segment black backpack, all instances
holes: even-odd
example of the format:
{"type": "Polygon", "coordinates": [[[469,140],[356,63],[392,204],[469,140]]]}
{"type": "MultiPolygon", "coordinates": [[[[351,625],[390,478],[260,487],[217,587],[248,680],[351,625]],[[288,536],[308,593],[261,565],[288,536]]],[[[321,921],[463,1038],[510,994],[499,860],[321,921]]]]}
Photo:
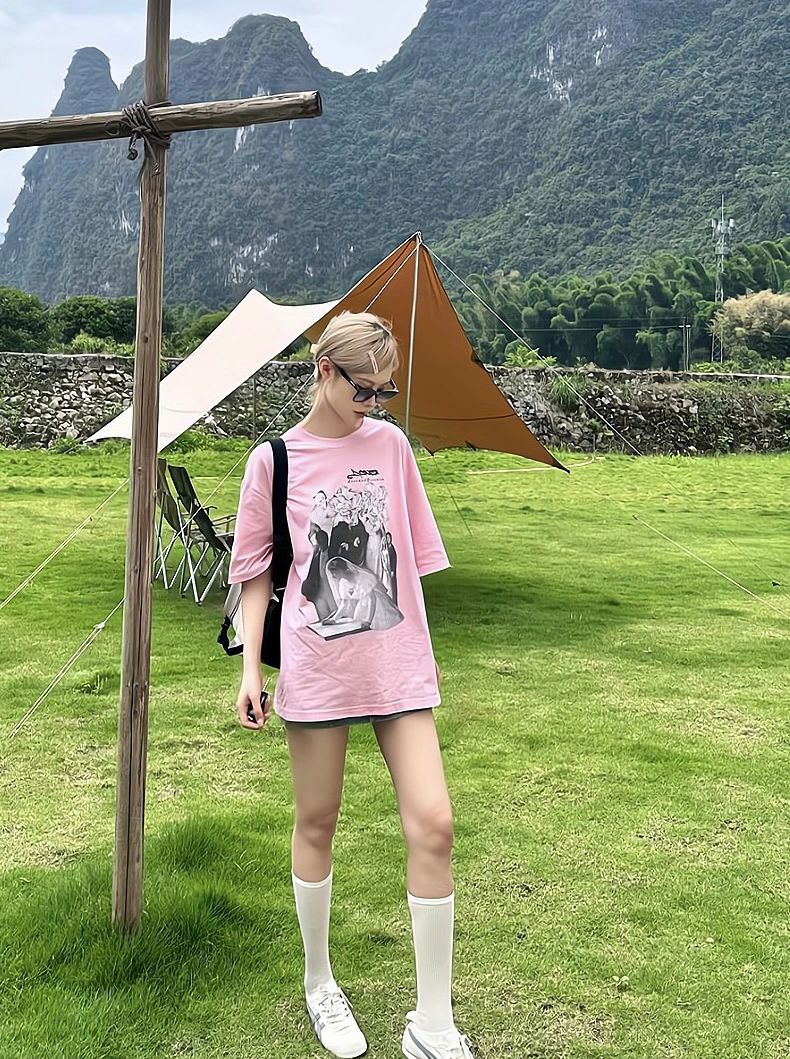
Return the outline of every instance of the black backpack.
{"type": "MultiPolygon", "coordinates": [[[[287,579],[293,558],[292,544],[286,516],[286,504],[288,480],[288,466],[286,446],[281,437],[269,441],[273,450],[272,508],[273,522],[272,597],[269,602],[265,616],[261,646],[261,662],[272,668],[279,669],[281,657],[280,646],[282,609],[287,579]]],[[[217,640],[228,655],[237,655],[244,651],[241,602],[241,584],[232,584],[224,604],[224,618],[217,640]],[[229,630],[233,627],[233,638],[229,639],[229,630]]]]}

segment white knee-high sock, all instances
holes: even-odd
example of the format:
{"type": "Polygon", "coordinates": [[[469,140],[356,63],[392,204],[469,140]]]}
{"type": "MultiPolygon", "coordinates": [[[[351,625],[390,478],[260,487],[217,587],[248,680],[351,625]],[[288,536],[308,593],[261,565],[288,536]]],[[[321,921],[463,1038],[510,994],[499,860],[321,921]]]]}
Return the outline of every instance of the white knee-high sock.
{"type": "Polygon", "coordinates": [[[311,992],[323,985],[336,985],[330,965],[328,943],[332,881],[332,869],[324,880],[317,882],[302,881],[292,870],[292,878],[295,897],[297,915],[304,947],[305,961],[304,983],[306,991],[311,992]]]}
{"type": "Polygon", "coordinates": [[[406,889],[413,930],[417,988],[417,1014],[415,1022],[418,1029],[438,1033],[454,1029],[451,1000],[454,906],[454,889],[448,896],[441,898],[424,898],[413,895],[406,889]]]}

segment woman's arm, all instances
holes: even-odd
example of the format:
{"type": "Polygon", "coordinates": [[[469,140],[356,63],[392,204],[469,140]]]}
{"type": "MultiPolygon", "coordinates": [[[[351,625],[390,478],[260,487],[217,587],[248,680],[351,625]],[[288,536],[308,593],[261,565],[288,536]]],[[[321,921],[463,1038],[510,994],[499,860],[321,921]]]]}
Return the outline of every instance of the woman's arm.
{"type": "Polygon", "coordinates": [[[262,679],[260,654],[265,616],[272,593],[272,574],[270,565],[266,570],[252,578],[242,582],[241,597],[242,625],[244,638],[242,679],[237,704],[239,720],[242,726],[249,728],[261,728],[271,714],[271,697],[267,698],[265,710],[261,706],[262,679]],[[250,708],[256,720],[250,721],[248,715],[250,708]]]}
{"type": "Polygon", "coordinates": [[[270,565],[264,572],[242,583],[241,600],[244,642],[243,655],[243,664],[245,672],[253,671],[260,673],[260,655],[265,615],[272,595],[272,573],[270,565]]]}

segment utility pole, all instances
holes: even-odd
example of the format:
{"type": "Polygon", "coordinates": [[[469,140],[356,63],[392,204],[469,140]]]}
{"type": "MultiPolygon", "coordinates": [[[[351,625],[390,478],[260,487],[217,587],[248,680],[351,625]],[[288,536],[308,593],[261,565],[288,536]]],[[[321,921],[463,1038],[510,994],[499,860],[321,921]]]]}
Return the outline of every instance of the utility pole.
{"type": "Polygon", "coordinates": [[[685,372],[690,371],[691,363],[691,325],[688,321],[688,317],[686,316],[682,325],[682,338],[683,342],[682,347],[681,370],[685,372]]]}
{"type": "MultiPolygon", "coordinates": [[[[725,197],[722,193],[720,219],[711,218],[711,227],[716,249],[716,279],[715,302],[720,306],[724,300],[723,277],[726,256],[731,252],[730,242],[735,226],[735,221],[731,218],[725,222],[725,197]]],[[[711,363],[717,359],[722,363],[724,356],[723,340],[721,335],[717,336],[714,329],[712,334],[711,357],[711,363]]]]}

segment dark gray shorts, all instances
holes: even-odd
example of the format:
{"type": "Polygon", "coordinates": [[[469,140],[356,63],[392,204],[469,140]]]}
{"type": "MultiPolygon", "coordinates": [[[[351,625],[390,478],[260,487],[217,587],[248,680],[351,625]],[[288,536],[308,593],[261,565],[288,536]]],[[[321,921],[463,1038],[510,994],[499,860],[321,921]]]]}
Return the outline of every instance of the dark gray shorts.
{"type": "Polygon", "coordinates": [[[426,709],[433,709],[433,707],[422,707],[399,711],[386,715],[362,715],[325,720],[307,721],[298,721],[282,719],[285,724],[301,727],[318,728],[341,726],[346,726],[358,723],[364,723],[376,721],[381,721],[426,709]]]}

